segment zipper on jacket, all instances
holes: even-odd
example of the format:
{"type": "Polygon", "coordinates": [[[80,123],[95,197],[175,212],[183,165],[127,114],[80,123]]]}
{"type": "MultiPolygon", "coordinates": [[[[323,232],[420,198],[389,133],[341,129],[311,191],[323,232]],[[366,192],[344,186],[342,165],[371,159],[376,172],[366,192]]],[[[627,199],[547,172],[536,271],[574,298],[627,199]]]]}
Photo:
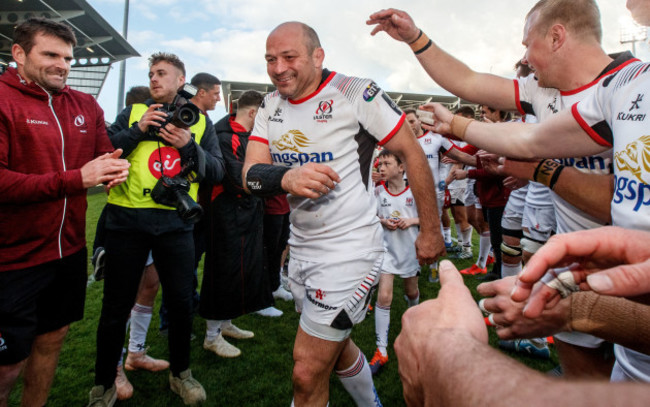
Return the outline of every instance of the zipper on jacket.
{"type": "MultiPolygon", "coordinates": [[[[48,105],[53,114],[55,120],[59,129],[61,137],[62,145],[61,156],[63,169],[64,173],[67,170],[64,155],[65,147],[64,134],[57,116],[52,104],[52,95],[48,92],[43,89],[48,95],[48,105]]],[[[62,245],[61,241],[62,235],[62,231],[64,224],[67,207],[67,195],[64,195],[64,204],[61,222],[58,235],[58,241],[59,257],[62,258],[62,245]]]]}

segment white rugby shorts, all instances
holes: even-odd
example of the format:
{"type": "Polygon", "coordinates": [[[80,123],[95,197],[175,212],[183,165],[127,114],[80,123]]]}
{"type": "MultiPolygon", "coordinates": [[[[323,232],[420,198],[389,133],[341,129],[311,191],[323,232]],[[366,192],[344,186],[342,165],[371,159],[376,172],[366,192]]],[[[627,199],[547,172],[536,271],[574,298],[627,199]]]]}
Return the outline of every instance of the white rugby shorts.
{"type": "Polygon", "coordinates": [[[309,335],[329,341],[340,342],[350,336],[352,326],[364,321],[366,310],[372,293],[378,284],[384,255],[384,251],[372,251],[365,253],[361,253],[354,258],[328,261],[306,261],[290,256],[288,277],[297,312],[301,312],[300,327],[309,335]]]}

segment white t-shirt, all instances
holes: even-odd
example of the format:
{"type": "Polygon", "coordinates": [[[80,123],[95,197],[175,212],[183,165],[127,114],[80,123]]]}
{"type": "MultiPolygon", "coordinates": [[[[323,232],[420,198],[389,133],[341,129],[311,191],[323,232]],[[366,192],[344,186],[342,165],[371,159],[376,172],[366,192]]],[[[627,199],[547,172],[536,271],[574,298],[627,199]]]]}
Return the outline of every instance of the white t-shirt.
{"type": "MultiPolygon", "coordinates": [[[[603,74],[590,83],[571,91],[562,91],[552,88],[540,88],[533,74],[525,78],[515,79],[515,89],[518,108],[521,114],[531,114],[536,116],[539,122],[543,122],[546,118],[558,112],[569,108],[575,103],[588,97],[594,93],[599,80],[607,75],[620,69],[624,66],[625,62],[630,60],[631,54],[623,53],[606,68],[603,74]]],[[[603,223],[594,217],[583,212],[563,199],[551,190],[551,193],[556,213],[557,227],[557,233],[564,233],[603,226],[603,223]]],[[[613,174],[612,157],[612,151],[609,150],[596,156],[560,159],[556,160],[565,166],[575,168],[581,172],[600,174],[613,174]]],[[[561,134],[557,140],[561,143],[561,134]]]]}
{"type": "MultiPolygon", "coordinates": [[[[612,225],[633,229],[650,231],[650,142],[649,127],[650,117],[647,113],[650,106],[650,101],[644,101],[646,90],[650,90],[650,63],[635,62],[600,82],[594,95],[573,106],[572,111],[574,118],[597,143],[614,148],[614,159],[615,188],[611,206],[612,225]]],[[[615,344],[615,354],[619,365],[628,376],[638,381],[650,382],[650,356],[629,349],[615,344]]]]}
{"type": "MultiPolygon", "coordinates": [[[[387,250],[382,267],[382,271],[392,274],[399,275],[403,274],[412,275],[413,271],[417,272],[420,268],[415,249],[415,242],[419,230],[417,226],[412,226],[406,229],[384,230],[384,244],[387,250]]],[[[392,194],[388,189],[385,183],[376,187],[375,192],[377,203],[377,214],[380,219],[399,218],[418,218],[417,210],[411,189],[407,186],[404,190],[397,194],[392,194]]]]}
{"type": "Polygon", "coordinates": [[[287,195],[291,210],[291,234],[289,243],[292,247],[292,256],[304,260],[325,260],[332,255],[338,258],[352,258],[361,253],[372,251],[383,251],[382,228],[377,217],[372,183],[370,177],[373,151],[376,144],[386,142],[397,132],[404,122],[405,116],[389,97],[371,80],[345,76],[334,72],[324,71],[324,80],[315,93],[296,101],[283,97],[276,91],[266,96],[258,112],[250,140],[268,144],[274,165],[295,168],[309,162],[321,163],[330,166],[342,179],[330,193],[316,199],[287,195]]]}

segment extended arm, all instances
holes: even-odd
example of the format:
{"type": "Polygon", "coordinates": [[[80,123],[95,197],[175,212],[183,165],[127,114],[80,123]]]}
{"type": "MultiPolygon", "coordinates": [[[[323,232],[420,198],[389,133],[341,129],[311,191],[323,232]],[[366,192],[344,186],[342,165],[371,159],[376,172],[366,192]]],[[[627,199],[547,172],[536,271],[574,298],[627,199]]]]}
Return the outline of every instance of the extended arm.
{"type": "Polygon", "coordinates": [[[418,211],[420,226],[420,232],[416,241],[416,251],[421,264],[431,264],[436,258],[444,253],[444,244],[440,230],[437,204],[432,174],[423,151],[414,135],[406,123],[403,123],[398,132],[384,145],[387,149],[397,154],[406,165],[409,183],[412,188],[418,211]]]}
{"type": "MultiPolygon", "coordinates": [[[[487,104],[494,108],[502,110],[517,110],[513,80],[489,74],[475,72],[466,65],[440,48],[432,41],[430,46],[422,52],[415,55],[425,70],[434,81],[448,91],[457,96],[481,104],[487,104]]],[[[407,13],[403,11],[394,9],[387,9],[372,14],[366,24],[375,26],[370,34],[374,35],[383,30],[394,39],[410,44],[415,42],[421,32],[407,13]]],[[[419,41],[425,44],[421,36],[419,41]]]]}

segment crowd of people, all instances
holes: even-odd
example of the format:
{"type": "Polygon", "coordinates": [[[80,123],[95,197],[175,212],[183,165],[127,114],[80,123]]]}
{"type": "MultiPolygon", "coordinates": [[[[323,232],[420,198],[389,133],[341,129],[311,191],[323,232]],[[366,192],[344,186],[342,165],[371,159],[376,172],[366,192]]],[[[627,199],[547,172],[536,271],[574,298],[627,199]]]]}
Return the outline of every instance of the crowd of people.
{"type": "MultiPolygon", "coordinates": [[[[326,406],[332,371],[358,406],[382,406],[373,378],[387,364],[394,276],[402,276],[408,308],[394,346],[407,405],[516,405],[520,404],[643,405],[650,392],[649,313],[650,168],[643,99],[649,67],[628,52],[609,56],[601,47],[600,13],[594,0],[541,0],[527,13],[523,41],[527,53],[516,65],[516,80],[476,72],[442,49],[403,11],[389,8],[370,15],[367,24],[408,45],[431,78],[448,91],[475,104],[480,114],[467,105],[452,112],[436,102],[401,110],[374,81],[324,69],[325,52],[314,29],[301,22],[283,22],[268,34],[265,54],[267,73],[276,90],[265,95],[251,90],[240,95],[234,111],[214,124],[207,115],[220,99],[220,79],[209,73],[198,73],[186,84],[186,66],[176,55],[159,51],[149,57],[149,86],[131,89],[124,109],[108,127],[96,100],[65,85],[77,39],[68,25],[41,18],[31,18],[16,26],[11,54],[15,63],[0,79],[0,222],[6,231],[0,239],[0,407],[4,407],[20,373],[23,377],[22,405],[46,405],[64,338],[71,323],[83,319],[88,257],[92,258],[95,280],[103,282],[103,298],[96,339],[97,353],[89,406],[107,407],[134,394],[125,370],[169,371],[169,387],[188,406],[210,401],[189,365],[193,315],[207,320],[203,349],[229,359],[242,353],[224,338],[248,339],[256,335],[233,324],[234,319],[250,313],[279,318],[274,299],[293,300],[300,317],[293,349],[293,406],[326,406]],[[550,355],[546,337],[553,335],[563,378],[545,376],[490,348],[483,312],[497,331],[500,347],[542,357],[550,355]],[[86,189],[103,183],[108,195],[91,253],[85,250],[86,189]],[[161,331],[168,335],[169,361],[148,356],[145,343],[159,286],[162,290],[161,331]],[[352,329],[364,320],[377,289],[374,317],[377,348],[370,362],[351,338],[352,329]],[[420,303],[419,272],[428,269],[430,283],[441,283],[437,299],[420,303]],[[460,271],[443,258],[473,260],[472,236],[475,231],[479,241],[477,263],[460,271]],[[482,279],[478,305],[465,285],[462,274],[482,279]],[[288,256],[287,292],[280,279],[288,256]],[[458,242],[452,242],[452,217],[458,242]],[[129,331],[129,349],[121,348],[129,331]]],[[[626,4],[639,24],[650,25],[650,1],[628,0],[626,4]]]]}

